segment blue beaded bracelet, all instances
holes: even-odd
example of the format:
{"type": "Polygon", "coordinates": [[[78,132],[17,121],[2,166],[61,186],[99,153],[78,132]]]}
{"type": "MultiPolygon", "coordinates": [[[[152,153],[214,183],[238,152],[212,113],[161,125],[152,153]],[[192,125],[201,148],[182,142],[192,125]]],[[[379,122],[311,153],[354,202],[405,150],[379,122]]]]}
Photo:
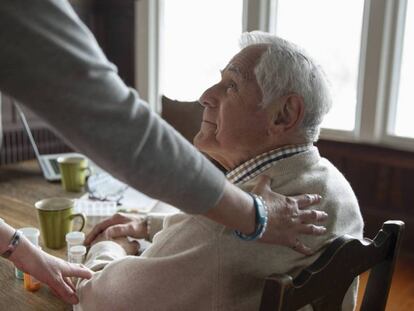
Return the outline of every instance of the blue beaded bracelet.
{"type": "Polygon", "coordinates": [[[244,234],[237,230],[234,231],[235,235],[239,238],[246,241],[252,241],[260,239],[264,234],[266,230],[268,222],[268,209],[266,204],[262,197],[252,193],[248,194],[253,198],[256,215],[256,228],[255,232],[249,235],[244,234]]]}

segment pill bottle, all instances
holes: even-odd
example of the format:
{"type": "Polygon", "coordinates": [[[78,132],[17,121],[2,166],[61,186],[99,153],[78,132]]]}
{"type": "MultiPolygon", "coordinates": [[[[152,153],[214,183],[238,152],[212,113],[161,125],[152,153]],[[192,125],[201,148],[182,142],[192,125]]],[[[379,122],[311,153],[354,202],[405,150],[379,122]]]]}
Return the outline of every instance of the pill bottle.
{"type": "MultiPolygon", "coordinates": [[[[69,252],[69,262],[75,264],[81,264],[84,262],[86,253],[86,247],[82,245],[78,245],[70,247],[69,252]]],[[[74,285],[78,283],[78,278],[76,277],[72,277],[71,279],[74,285]]]]}
{"type": "Polygon", "coordinates": [[[39,281],[28,273],[24,273],[24,288],[29,291],[34,292],[40,289],[41,285],[40,281],[39,281]]]}
{"type": "Polygon", "coordinates": [[[71,247],[79,245],[83,245],[85,238],[85,234],[82,232],[77,231],[73,231],[66,234],[66,237],[65,237],[67,245],[67,259],[70,263],[70,256],[69,251],[71,247]]]}
{"type": "MultiPolygon", "coordinates": [[[[25,227],[17,230],[28,239],[31,243],[37,247],[38,247],[39,236],[40,234],[39,230],[36,228],[29,227],[25,227]]],[[[15,277],[22,280],[24,279],[24,275],[23,271],[19,270],[20,269],[15,268],[15,277]]]]}
{"type": "Polygon", "coordinates": [[[82,264],[84,261],[86,253],[86,247],[82,245],[78,245],[70,247],[69,252],[69,262],[78,264],[82,264]]]}
{"type": "MultiPolygon", "coordinates": [[[[22,234],[36,247],[40,248],[38,244],[40,232],[37,228],[27,227],[25,228],[21,228],[17,230],[22,234]]],[[[31,291],[36,291],[40,289],[41,283],[36,279],[34,277],[27,273],[23,273],[24,287],[26,290],[31,291]]],[[[16,277],[20,276],[20,273],[16,271],[16,277]]],[[[30,258],[25,259],[30,261],[30,258]]]]}

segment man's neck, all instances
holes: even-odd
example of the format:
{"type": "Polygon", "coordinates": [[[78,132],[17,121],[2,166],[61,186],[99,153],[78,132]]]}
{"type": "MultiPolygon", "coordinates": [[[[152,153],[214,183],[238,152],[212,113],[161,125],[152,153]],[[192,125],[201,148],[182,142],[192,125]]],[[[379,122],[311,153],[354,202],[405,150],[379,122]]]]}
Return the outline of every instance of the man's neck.
{"type": "Polygon", "coordinates": [[[303,138],[298,138],[296,139],[292,139],[288,141],[280,141],[271,143],[258,148],[257,146],[253,147],[249,150],[247,147],[245,152],[236,152],[233,154],[228,155],[218,154],[211,154],[210,156],[214,159],[228,171],[230,171],[247,161],[267,152],[278,149],[293,145],[299,145],[312,143],[303,138]]]}

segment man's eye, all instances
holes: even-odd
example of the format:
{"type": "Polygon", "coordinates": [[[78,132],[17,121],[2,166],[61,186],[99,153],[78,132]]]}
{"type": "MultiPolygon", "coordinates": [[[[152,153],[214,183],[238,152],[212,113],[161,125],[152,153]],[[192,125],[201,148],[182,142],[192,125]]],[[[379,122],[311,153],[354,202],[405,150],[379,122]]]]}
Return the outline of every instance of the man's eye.
{"type": "Polygon", "coordinates": [[[228,83],[227,88],[229,90],[237,90],[237,85],[232,81],[228,83]]]}

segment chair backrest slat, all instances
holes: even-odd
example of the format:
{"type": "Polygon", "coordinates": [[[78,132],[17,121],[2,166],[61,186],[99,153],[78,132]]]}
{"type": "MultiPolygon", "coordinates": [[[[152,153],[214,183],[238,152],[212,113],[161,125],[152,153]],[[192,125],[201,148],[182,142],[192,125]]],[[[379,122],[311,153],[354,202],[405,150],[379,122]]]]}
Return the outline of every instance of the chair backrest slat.
{"type": "Polygon", "coordinates": [[[371,269],[361,307],[361,311],[378,310],[385,310],[386,303],[390,288],[397,257],[400,249],[402,239],[402,235],[404,228],[403,222],[389,221],[384,223],[382,230],[390,234],[390,246],[385,260],[376,265],[371,269]]]}
{"type": "Polygon", "coordinates": [[[370,269],[371,271],[361,310],[384,310],[390,286],[396,258],[400,247],[404,223],[400,221],[387,221],[373,240],[365,239],[360,240],[346,235],[338,238],[333,241],[313,264],[306,268],[293,280],[290,276],[274,274],[266,278],[261,304],[260,311],[281,311],[296,310],[311,303],[315,311],[340,310],[344,296],[355,278],[362,273],[370,269]]]}
{"type": "Polygon", "coordinates": [[[196,101],[192,102],[177,101],[169,99],[168,97],[162,96],[161,100],[162,102],[162,117],[179,132],[190,142],[192,143],[193,139],[199,130],[202,118],[203,111],[203,107],[196,101]]]}

